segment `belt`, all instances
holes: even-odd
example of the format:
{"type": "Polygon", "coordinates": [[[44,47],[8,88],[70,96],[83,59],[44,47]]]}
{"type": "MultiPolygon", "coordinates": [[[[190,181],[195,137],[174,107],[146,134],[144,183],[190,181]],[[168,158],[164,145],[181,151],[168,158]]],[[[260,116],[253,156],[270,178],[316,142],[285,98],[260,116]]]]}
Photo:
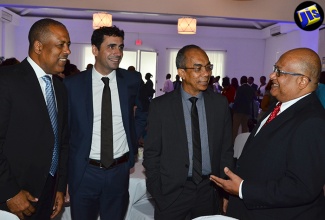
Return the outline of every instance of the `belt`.
{"type": "Polygon", "coordinates": [[[115,158],[110,166],[106,168],[106,166],[105,168],[101,162],[99,161],[101,160],[89,159],[89,164],[100,168],[106,169],[110,169],[120,164],[127,162],[129,158],[129,153],[125,153],[125,154],[118,158],[115,158]]]}
{"type": "MultiPolygon", "coordinates": [[[[211,178],[210,177],[210,175],[203,175],[201,176],[203,181],[204,180],[211,178]]],[[[187,181],[193,181],[193,178],[191,177],[187,177],[187,181]]]]}

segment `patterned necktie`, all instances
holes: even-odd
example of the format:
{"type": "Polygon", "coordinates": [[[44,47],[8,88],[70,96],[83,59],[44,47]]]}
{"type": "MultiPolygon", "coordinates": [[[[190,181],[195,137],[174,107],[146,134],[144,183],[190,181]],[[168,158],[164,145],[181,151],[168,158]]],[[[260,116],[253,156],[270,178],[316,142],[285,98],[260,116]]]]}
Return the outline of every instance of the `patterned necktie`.
{"type": "Polygon", "coordinates": [[[101,124],[101,162],[105,168],[107,168],[112,164],[113,160],[113,136],[112,115],[111,93],[109,85],[109,78],[107,77],[102,77],[102,81],[103,81],[105,85],[104,86],[102,98],[102,103],[101,124]]]}
{"type": "Polygon", "coordinates": [[[192,179],[195,184],[199,184],[202,180],[202,157],[201,148],[200,129],[199,124],[198,111],[196,105],[197,98],[196,97],[192,97],[189,99],[192,103],[191,112],[191,122],[193,149],[193,162],[192,179]]]}
{"type": "Polygon", "coordinates": [[[47,107],[54,135],[54,148],[52,157],[52,161],[49,174],[50,173],[53,177],[55,174],[58,166],[59,152],[58,153],[59,149],[58,130],[57,110],[56,105],[54,91],[53,91],[51,78],[48,76],[44,76],[41,78],[45,81],[46,85],[45,90],[46,95],[47,107]]]}
{"type": "Polygon", "coordinates": [[[280,108],[282,104],[280,101],[276,106],[271,113],[269,117],[265,123],[264,126],[274,119],[278,114],[280,110],[280,108]]]}

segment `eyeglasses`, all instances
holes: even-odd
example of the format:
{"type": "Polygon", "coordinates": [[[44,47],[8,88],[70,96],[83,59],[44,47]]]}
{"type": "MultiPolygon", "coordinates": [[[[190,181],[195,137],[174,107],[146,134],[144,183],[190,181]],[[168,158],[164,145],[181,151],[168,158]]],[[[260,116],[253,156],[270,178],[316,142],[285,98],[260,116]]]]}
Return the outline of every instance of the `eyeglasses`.
{"type": "Polygon", "coordinates": [[[274,65],[273,66],[273,72],[275,72],[277,77],[280,77],[282,73],[283,74],[288,74],[294,76],[303,76],[307,78],[308,78],[309,82],[311,82],[311,79],[307,76],[303,74],[297,73],[287,72],[280,70],[278,66],[274,65]]]}
{"type": "Polygon", "coordinates": [[[181,69],[185,69],[183,70],[190,69],[194,69],[194,71],[198,73],[201,72],[203,66],[207,72],[211,72],[213,69],[213,64],[208,64],[205,66],[204,66],[200,64],[194,64],[194,67],[190,68],[185,67],[183,68],[179,68],[181,69]]]}

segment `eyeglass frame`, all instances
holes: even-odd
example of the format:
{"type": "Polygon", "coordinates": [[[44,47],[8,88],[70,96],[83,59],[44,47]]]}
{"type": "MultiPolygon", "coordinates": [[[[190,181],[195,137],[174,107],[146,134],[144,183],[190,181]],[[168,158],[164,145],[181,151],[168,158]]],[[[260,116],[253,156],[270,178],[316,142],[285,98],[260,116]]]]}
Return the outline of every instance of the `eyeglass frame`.
{"type": "Polygon", "coordinates": [[[185,69],[183,70],[190,69],[194,69],[194,71],[198,73],[201,72],[203,66],[207,72],[211,72],[213,69],[214,65],[212,64],[208,64],[204,66],[200,64],[194,64],[193,66],[195,67],[188,68],[190,67],[178,68],[181,69],[185,69]]]}
{"type": "Polygon", "coordinates": [[[278,77],[282,76],[279,74],[286,74],[294,76],[303,76],[307,78],[308,78],[309,82],[311,82],[311,79],[307,76],[303,74],[299,73],[288,72],[280,70],[278,66],[277,65],[273,65],[273,72],[275,72],[277,77],[278,77]]]}

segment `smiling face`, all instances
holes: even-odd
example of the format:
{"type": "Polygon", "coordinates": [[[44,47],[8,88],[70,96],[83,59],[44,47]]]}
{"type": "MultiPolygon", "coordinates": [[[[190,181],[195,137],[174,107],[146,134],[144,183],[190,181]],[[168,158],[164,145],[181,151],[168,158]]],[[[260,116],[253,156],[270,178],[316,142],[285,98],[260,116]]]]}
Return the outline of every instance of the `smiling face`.
{"type": "Polygon", "coordinates": [[[279,73],[278,77],[274,71],[270,75],[270,80],[272,81],[271,92],[272,96],[276,97],[277,100],[281,102],[286,102],[297,98],[312,92],[316,89],[317,79],[317,75],[319,63],[319,59],[317,54],[310,50],[302,48],[304,49],[295,49],[288,52],[282,55],[275,65],[277,66],[280,71],[292,73],[298,73],[298,75],[287,74],[279,73]],[[312,74],[313,71],[317,74],[312,74]]]}
{"type": "Polygon", "coordinates": [[[99,49],[94,45],[92,45],[92,51],[94,55],[96,60],[95,65],[95,69],[100,73],[103,75],[106,75],[110,73],[114,70],[118,68],[123,56],[123,50],[124,48],[123,39],[120,37],[104,35],[104,39],[99,49]]]}
{"type": "Polygon", "coordinates": [[[71,52],[69,48],[70,44],[70,38],[67,30],[64,26],[54,25],[50,25],[48,32],[42,40],[36,40],[34,43],[34,52],[31,56],[34,61],[43,69],[45,73],[50,74],[58,74],[63,72],[68,56],[71,52]]]}
{"type": "Polygon", "coordinates": [[[196,96],[198,93],[207,89],[210,78],[212,71],[207,71],[205,67],[206,65],[210,64],[209,58],[203,50],[195,48],[193,48],[188,50],[185,54],[185,61],[186,59],[185,67],[188,68],[192,68],[196,66],[201,66],[201,70],[199,71],[195,71],[195,69],[183,69],[179,68],[178,73],[182,79],[182,84],[184,91],[194,96],[196,96]]]}

